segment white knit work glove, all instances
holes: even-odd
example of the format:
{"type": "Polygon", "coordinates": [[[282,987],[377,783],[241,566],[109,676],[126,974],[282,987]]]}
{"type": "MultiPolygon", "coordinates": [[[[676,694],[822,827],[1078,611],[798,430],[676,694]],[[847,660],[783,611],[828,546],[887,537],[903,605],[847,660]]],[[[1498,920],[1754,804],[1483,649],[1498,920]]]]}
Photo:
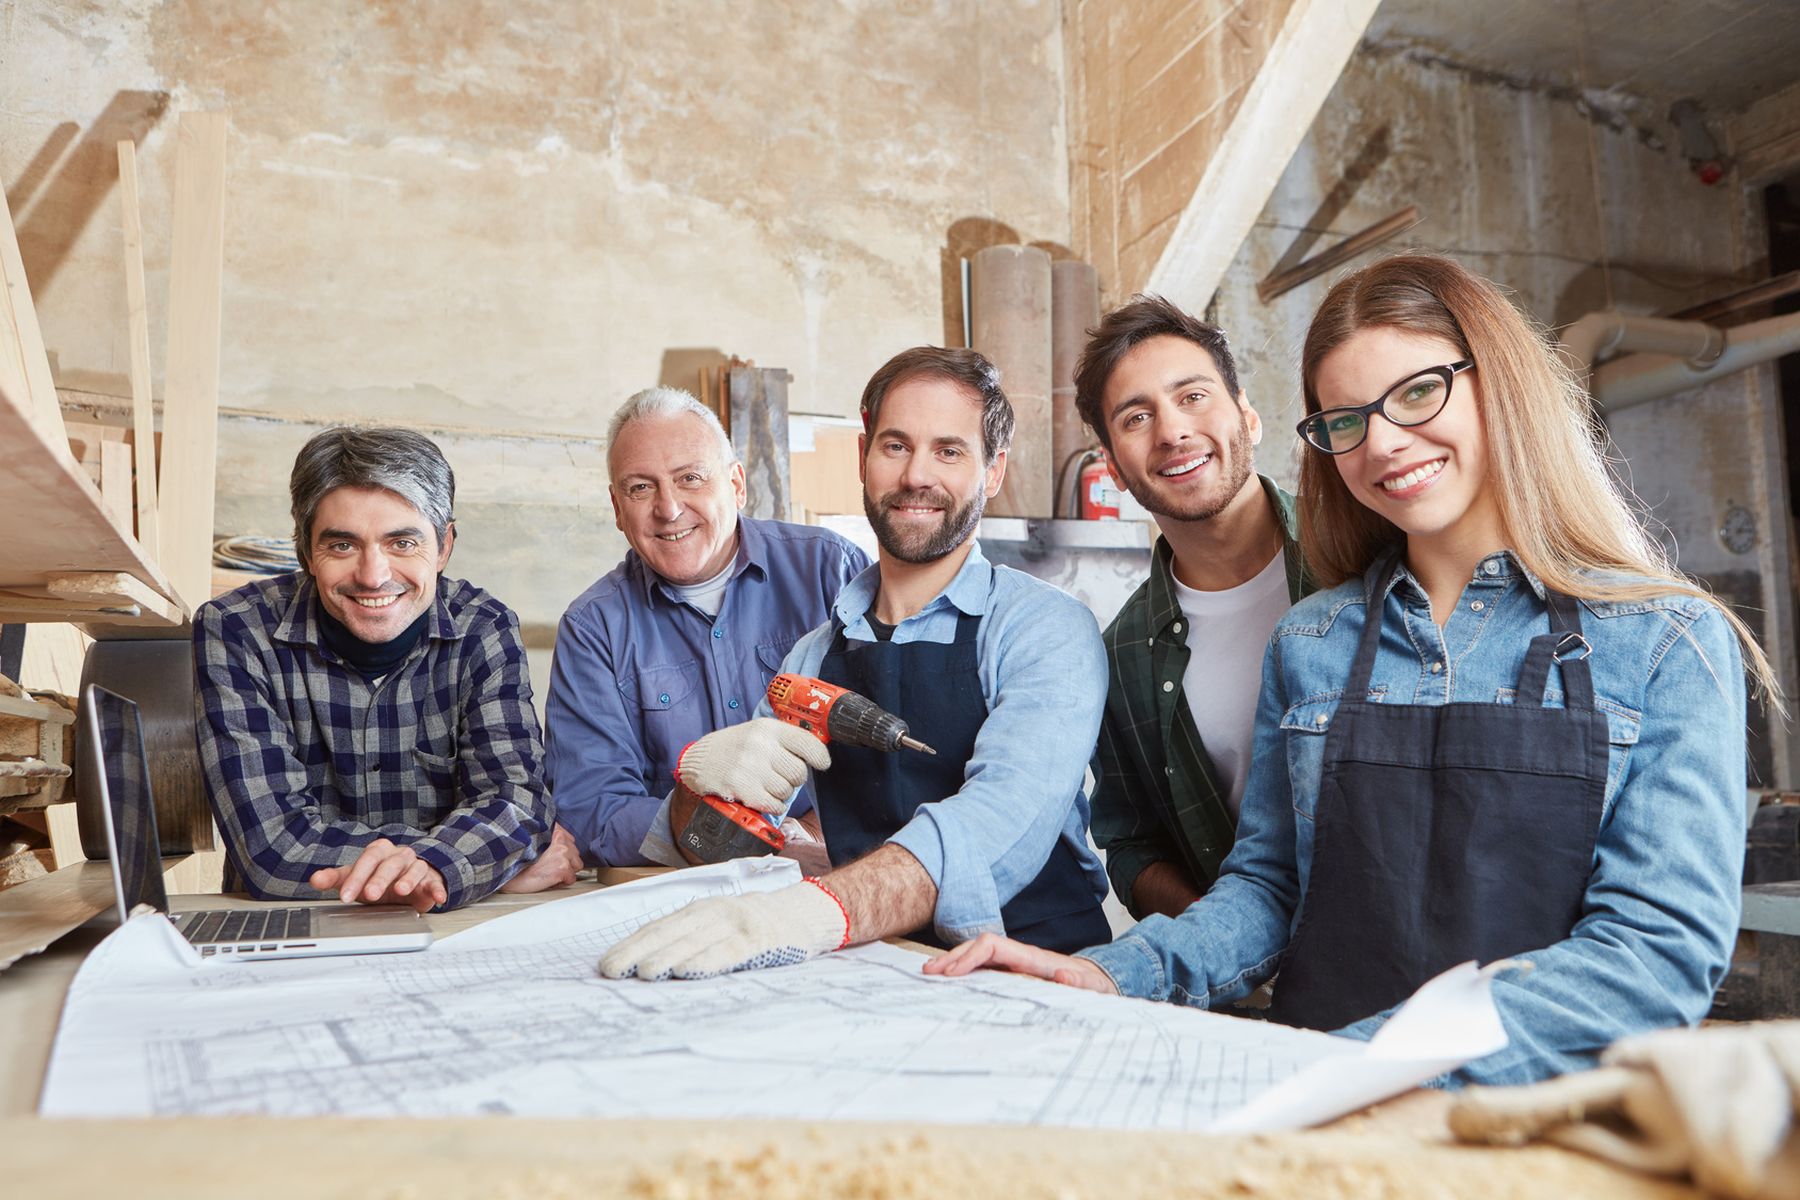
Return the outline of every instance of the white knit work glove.
{"type": "Polygon", "coordinates": [[[646,980],[707,978],[740,970],[794,964],[843,947],[849,940],[849,916],[834,894],[813,878],[772,892],[696,900],[680,910],[643,926],[609,950],[599,962],[599,972],[609,979],[636,977],[646,980]]]}
{"type": "Polygon", "coordinates": [[[806,781],[808,767],[822,771],[830,766],[830,755],[823,743],[806,731],[773,718],[757,718],[707,734],[689,745],[678,758],[675,774],[678,781],[697,794],[721,796],[766,813],[781,813],[793,791],[806,781]]]}

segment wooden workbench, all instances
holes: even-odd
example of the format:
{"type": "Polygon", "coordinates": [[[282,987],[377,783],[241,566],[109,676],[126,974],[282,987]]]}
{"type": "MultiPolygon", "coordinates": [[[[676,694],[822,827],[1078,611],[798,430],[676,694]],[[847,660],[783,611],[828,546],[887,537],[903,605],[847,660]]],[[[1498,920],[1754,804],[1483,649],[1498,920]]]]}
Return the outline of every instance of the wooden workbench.
{"type": "MultiPolygon", "coordinates": [[[[1453,1146],[1443,1128],[1444,1096],[1419,1093],[1313,1133],[1239,1138],[1060,1129],[747,1122],[722,1128],[709,1123],[501,1118],[436,1120],[216,1118],[153,1120],[45,1120],[33,1116],[62,1002],[78,965],[104,932],[85,926],[0,974],[0,1174],[6,1195],[39,1200],[116,1195],[153,1200],[194,1200],[205,1197],[306,1200],[501,1197],[583,1200],[615,1196],[694,1200],[704,1197],[956,1197],[966,1195],[1073,1197],[1345,1197],[1504,1197],[1689,1198],[1698,1192],[1648,1181],[1555,1149],[1499,1150],[1453,1146]]],[[[533,898],[497,895],[457,912],[427,917],[436,933],[447,934],[524,907],[602,885],[588,882],[533,898]]],[[[173,897],[176,910],[255,903],[215,896],[173,897]]],[[[642,873],[605,872],[607,884],[642,873]]]]}

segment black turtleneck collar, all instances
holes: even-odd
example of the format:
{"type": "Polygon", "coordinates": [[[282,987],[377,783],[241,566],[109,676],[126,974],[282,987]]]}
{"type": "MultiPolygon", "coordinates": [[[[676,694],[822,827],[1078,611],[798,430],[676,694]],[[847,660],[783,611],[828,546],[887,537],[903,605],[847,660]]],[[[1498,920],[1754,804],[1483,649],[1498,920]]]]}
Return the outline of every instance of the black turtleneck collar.
{"type": "Polygon", "coordinates": [[[408,627],[393,639],[383,643],[369,643],[357,638],[351,630],[334,616],[321,600],[317,609],[321,641],[367,681],[371,682],[385,675],[407,656],[423,635],[431,612],[429,607],[408,627]]]}

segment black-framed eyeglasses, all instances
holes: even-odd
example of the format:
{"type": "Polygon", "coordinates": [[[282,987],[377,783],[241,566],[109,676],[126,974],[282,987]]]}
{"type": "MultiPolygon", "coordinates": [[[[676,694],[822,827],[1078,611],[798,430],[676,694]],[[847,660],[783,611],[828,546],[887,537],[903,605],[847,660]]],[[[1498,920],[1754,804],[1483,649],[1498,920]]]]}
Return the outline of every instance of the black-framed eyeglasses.
{"type": "Polygon", "coordinates": [[[1369,404],[1328,409],[1309,415],[1296,424],[1297,433],[1310,445],[1328,454],[1344,454],[1360,446],[1367,436],[1370,420],[1377,411],[1395,425],[1405,427],[1418,426],[1430,421],[1441,412],[1450,397],[1454,376],[1473,367],[1473,361],[1467,359],[1417,372],[1394,385],[1369,404]]]}

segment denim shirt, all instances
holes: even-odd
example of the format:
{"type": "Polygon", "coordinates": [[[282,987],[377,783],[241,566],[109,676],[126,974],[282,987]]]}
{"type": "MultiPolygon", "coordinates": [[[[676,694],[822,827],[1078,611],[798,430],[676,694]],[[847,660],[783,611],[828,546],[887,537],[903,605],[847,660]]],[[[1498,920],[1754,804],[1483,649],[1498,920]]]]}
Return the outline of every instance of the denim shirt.
{"type": "MultiPolygon", "coordinates": [[[[1517,1084],[1593,1065],[1598,1053],[1621,1035],[1699,1021],[1727,969],[1738,926],[1746,826],[1745,685],[1737,639],[1717,608],[1700,598],[1673,593],[1646,600],[1580,603],[1597,706],[1608,722],[1610,747],[1602,813],[1582,913],[1565,940],[1523,955],[1535,969],[1503,974],[1493,991],[1511,1045],[1458,1071],[1447,1083],[1517,1084]]],[[[1241,998],[1274,974],[1296,924],[1309,879],[1324,746],[1359,639],[1377,573],[1304,599],[1279,623],[1266,653],[1253,760],[1235,846],[1212,890],[1177,919],[1154,915],[1111,945],[1081,952],[1106,970],[1124,994],[1212,1008],[1241,998]]],[[[1528,642],[1549,627],[1543,586],[1507,551],[1482,560],[1442,630],[1435,625],[1423,587],[1402,566],[1381,605],[1383,628],[1368,699],[1410,704],[1511,703],[1528,642]]],[[[1339,1031],[1369,1038],[1392,1010],[1339,1031]]],[[[1547,703],[1562,705],[1559,676],[1553,669],[1547,703]]]]}
{"type": "MultiPolygon", "coordinates": [[[[1056,587],[986,559],[977,543],[945,591],[894,628],[891,641],[951,643],[961,612],[982,618],[976,637],[981,691],[989,709],[957,793],[925,805],[888,840],[916,856],[938,889],[933,925],[939,936],[952,943],[1003,930],[1000,909],[1039,874],[1060,836],[1074,850],[1097,900],[1106,896],[1107,876],[1087,840],[1090,807],[1083,787],[1106,696],[1106,661],[1096,620],[1084,605],[1056,587]]],[[[845,586],[832,607],[851,642],[877,641],[866,616],[879,590],[879,567],[873,565],[845,586]]],[[[796,642],[781,670],[817,676],[833,637],[829,622],[796,642]]],[[[757,715],[772,715],[765,699],[757,715]]]]}
{"type": "Polygon", "coordinates": [[[673,783],[673,767],[683,747],[704,734],[748,719],[794,641],[825,618],[834,595],[869,562],[863,551],[834,533],[814,527],[740,517],[738,554],[718,614],[711,618],[680,598],[633,552],[571,604],[559,626],[546,705],[546,775],[555,796],[558,819],[577,840],[588,863],[634,866],[649,861],[638,848],[673,783]]]}

